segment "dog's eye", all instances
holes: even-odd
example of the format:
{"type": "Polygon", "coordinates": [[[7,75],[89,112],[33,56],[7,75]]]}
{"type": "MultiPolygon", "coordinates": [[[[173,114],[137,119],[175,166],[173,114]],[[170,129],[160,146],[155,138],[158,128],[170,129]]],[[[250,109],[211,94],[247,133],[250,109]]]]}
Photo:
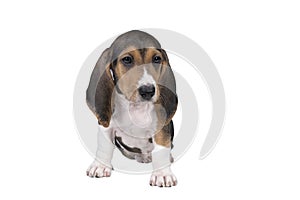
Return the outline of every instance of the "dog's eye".
{"type": "Polygon", "coordinates": [[[161,58],[160,56],[154,56],[153,59],[153,63],[160,64],[162,59],[161,58]]]}
{"type": "Polygon", "coordinates": [[[127,66],[132,64],[133,62],[133,58],[129,56],[124,56],[126,57],[122,58],[122,62],[124,65],[128,65],[127,66]]]}

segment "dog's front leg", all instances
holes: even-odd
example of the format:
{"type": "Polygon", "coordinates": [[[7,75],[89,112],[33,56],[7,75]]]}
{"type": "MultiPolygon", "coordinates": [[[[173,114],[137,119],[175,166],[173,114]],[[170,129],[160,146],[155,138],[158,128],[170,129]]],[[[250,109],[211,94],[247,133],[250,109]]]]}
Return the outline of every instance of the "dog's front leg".
{"type": "Polygon", "coordinates": [[[171,147],[167,147],[156,144],[152,153],[152,159],[153,171],[150,180],[150,186],[169,187],[174,186],[177,184],[177,180],[175,176],[172,172],[170,168],[171,162],[171,147]]]}
{"type": "Polygon", "coordinates": [[[114,149],[113,138],[113,133],[112,128],[105,128],[101,126],[99,126],[97,136],[97,144],[98,144],[97,148],[96,157],[92,164],[89,167],[86,172],[89,177],[94,177],[98,178],[105,177],[109,177],[111,174],[112,168],[111,161],[114,149]]]}

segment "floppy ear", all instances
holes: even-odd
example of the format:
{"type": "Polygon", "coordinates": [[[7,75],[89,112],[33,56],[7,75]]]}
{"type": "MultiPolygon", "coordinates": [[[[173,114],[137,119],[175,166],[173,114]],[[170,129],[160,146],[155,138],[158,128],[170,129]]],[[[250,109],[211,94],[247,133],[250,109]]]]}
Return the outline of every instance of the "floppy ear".
{"type": "Polygon", "coordinates": [[[86,100],[89,107],[93,112],[96,116],[99,124],[107,128],[109,125],[112,113],[112,106],[111,102],[112,98],[112,94],[114,86],[113,80],[110,71],[111,54],[110,49],[106,49],[102,54],[98,60],[95,66],[91,76],[89,85],[86,92],[86,100]]]}
{"type": "Polygon", "coordinates": [[[159,116],[160,115],[164,115],[165,121],[165,125],[168,125],[172,119],[176,111],[178,103],[178,100],[176,92],[176,83],[175,78],[170,65],[169,62],[167,55],[165,51],[161,49],[162,50],[160,50],[163,55],[164,59],[163,63],[161,67],[160,76],[158,83],[159,90],[159,94],[158,103],[161,104],[164,110],[157,110],[159,116]]]}

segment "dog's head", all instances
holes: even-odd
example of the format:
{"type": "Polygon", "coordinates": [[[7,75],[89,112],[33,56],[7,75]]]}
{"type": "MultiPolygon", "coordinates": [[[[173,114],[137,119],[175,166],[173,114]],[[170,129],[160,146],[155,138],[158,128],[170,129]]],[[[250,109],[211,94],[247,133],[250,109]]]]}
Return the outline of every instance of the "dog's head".
{"type": "Polygon", "coordinates": [[[153,36],[141,31],[130,31],[120,36],[112,43],[111,47],[105,50],[100,57],[95,67],[91,77],[89,86],[87,90],[87,102],[90,108],[95,114],[98,119],[98,123],[108,128],[112,112],[112,96],[114,89],[120,94],[124,95],[127,100],[134,103],[150,102],[161,105],[163,110],[159,106],[157,110],[158,116],[164,115],[166,119],[165,124],[169,123],[175,113],[177,106],[177,100],[175,79],[172,71],[169,62],[166,52],[162,49],[158,41],[153,36]]]}

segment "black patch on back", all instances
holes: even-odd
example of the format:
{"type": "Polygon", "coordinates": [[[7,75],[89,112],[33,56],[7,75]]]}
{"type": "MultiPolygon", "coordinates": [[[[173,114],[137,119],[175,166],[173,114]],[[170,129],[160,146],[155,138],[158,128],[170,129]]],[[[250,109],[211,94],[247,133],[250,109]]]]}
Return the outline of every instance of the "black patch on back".
{"type": "Polygon", "coordinates": [[[174,131],[174,127],[172,119],[169,124],[164,127],[163,128],[163,129],[166,135],[167,134],[168,134],[171,140],[171,149],[175,146],[173,145],[174,131]]]}
{"type": "Polygon", "coordinates": [[[142,153],[141,149],[134,147],[130,147],[125,144],[122,142],[122,138],[120,137],[115,137],[115,144],[121,152],[123,152],[123,148],[124,149],[130,152],[135,153],[142,153]]]}
{"type": "Polygon", "coordinates": [[[169,126],[169,128],[171,136],[171,142],[173,142],[174,132],[174,127],[173,122],[171,119],[169,126]]]}

